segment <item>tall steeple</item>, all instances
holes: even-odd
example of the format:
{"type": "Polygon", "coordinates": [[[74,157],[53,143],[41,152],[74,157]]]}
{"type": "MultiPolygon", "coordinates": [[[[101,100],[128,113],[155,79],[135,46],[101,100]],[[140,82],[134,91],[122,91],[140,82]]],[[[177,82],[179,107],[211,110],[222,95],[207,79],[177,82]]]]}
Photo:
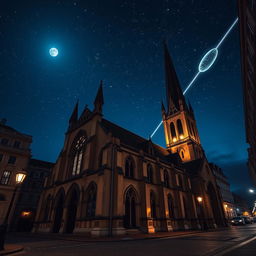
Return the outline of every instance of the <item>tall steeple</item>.
{"type": "Polygon", "coordinates": [[[187,107],[185,99],[181,89],[180,85],[174,66],[170,55],[168,49],[166,41],[164,41],[164,55],[165,69],[166,87],[167,107],[167,113],[169,114],[174,113],[183,109],[187,107]]]}
{"type": "Polygon", "coordinates": [[[102,113],[102,107],[104,103],[103,90],[103,83],[101,79],[100,84],[100,85],[96,96],[94,102],[94,112],[101,113],[102,113]]]}
{"type": "Polygon", "coordinates": [[[77,122],[78,118],[78,99],[77,102],[70,117],[69,122],[69,126],[71,126],[77,122]]]}
{"type": "Polygon", "coordinates": [[[179,154],[183,162],[191,161],[199,158],[203,156],[203,151],[200,142],[193,111],[191,105],[188,107],[184,96],[182,92],[178,78],[170,55],[167,46],[166,42],[164,42],[164,55],[165,65],[166,87],[167,107],[167,111],[165,111],[162,103],[162,114],[167,148],[170,152],[179,154]]]}

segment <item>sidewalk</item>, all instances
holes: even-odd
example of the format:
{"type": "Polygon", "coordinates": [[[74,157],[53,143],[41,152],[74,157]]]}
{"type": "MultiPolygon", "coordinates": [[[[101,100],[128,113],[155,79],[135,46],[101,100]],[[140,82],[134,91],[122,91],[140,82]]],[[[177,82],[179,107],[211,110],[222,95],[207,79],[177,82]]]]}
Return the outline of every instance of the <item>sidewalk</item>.
{"type": "Polygon", "coordinates": [[[0,252],[0,256],[5,255],[7,255],[22,251],[24,249],[23,246],[14,244],[6,244],[5,246],[5,250],[1,250],[0,252]]]}
{"type": "Polygon", "coordinates": [[[123,236],[103,237],[89,237],[84,234],[52,234],[46,233],[48,234],[41,233],[37,233],[31,234],[30,233],[31,237],[40,238],[44,238],[48,239],[52,238],[58,240],[76,241],[79,242],[114,242],[129,241],[140,240],[151,239],[168,238],[192,235],[193,234],[200,233],[203,231],[196,230],[194,231],[184,231],[164,232],[160,232],[152,234],[139,233],[133,234],[128,234],[123,236]]]}

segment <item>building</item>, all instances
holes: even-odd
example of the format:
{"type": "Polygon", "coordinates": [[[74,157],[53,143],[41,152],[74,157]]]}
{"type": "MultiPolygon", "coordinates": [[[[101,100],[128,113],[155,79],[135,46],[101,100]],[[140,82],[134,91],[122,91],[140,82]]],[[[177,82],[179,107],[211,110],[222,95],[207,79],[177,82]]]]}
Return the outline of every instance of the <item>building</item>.
{"type": "Polygon", "coordinates": [[[251,216],[252,213],[248,205],[248,203],[245,199],[238,195],[234,193],[233,194],[234,202],[236,209],[237,216],[251,216]]]}
{"type": "Polygon", "coordinates": [[[94,102],[94,109],[85,108],[78,118],[78,105],[77,103],[70,118],[63,148],[52,171],[51,176],[47,178],[46,185],[41,197],[34,227],[34,232],[62,232],[66,233],[79,232],[94,236],[115,235],[120,235],[132,232],[150,232],[208,228],[226,225],[222,201],[214,176],[205,156],[200,140],[192,107],[186,103],[168,50],[165,43],[164,50],[166,80],[167,106],[162,105],[162,112],[166,141],[166,148],[158,146],[150,140],[141,137],[105,119],[103,115],[103,87],[101,83],[94,102]]]}
{"type": "Polygon", "coordinates": [[[256,0],[238,0],[239,9],[240,31],[241,59],[242,67],[243,92],[244,92],[245,125],[246,129],[246,140],[249,145],[248,153],[249,157],[248,164],[250,176],[251,176],[254,183],[256,186],[256,137],[255,133],[256,129],[256,67],[256,0]]]}
{"type": "MultiPolygon", "coordinates": [[[[32,137],[28,135],[19,132],[11,127],[6,125],[6,120],[2,120],[0,123],[0,225],[4,223],[15,188],[15,177],[17,172],[24,170],[26,171],[31,154],[30,146],[32,141],[32,137]]],[[[14,208],[12,208],[9,215],[8,224],[12,218],[14,208]]],[[[16,203],[19,190],[16,197],[14,200],[14,206],[16,203]]]]}
{"type": "Polygon", "coordinates": [[[27,176],[22,185],[21,186],[20,191],[13,216],[11,224],[11,230],[20,231],[24,231],[28,232],[32,230],[40,195],[43,189],[45,178],[50,175],[51,169],[53,167],[53,163],[48,162],[35,159],[30,159],[28,164],[27,171],[27,176]]]}
{"type": "Polygon", "coordinates": [[[230,185],[228,181],[228,179],[224,174],[221,168],[218,166],[212,163],[210,163],[210,166],[216,179],[216,182],[219,188],[220,193],[222,198],[224,209],[225,215],[227,219],[230,219],[236,216],[236,208],[234,205],[234,200],[233,195],[230,189],[230,185]]]}

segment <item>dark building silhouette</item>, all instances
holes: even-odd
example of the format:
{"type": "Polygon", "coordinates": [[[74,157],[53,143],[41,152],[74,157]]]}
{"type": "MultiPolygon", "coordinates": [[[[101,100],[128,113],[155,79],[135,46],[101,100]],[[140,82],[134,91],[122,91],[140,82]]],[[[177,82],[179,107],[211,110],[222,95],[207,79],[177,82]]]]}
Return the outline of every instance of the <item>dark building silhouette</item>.
{"type": "Polygon", "coordinates": [[[249,160],[248,161],[249,172],[255,185],[256,185],[256,0],[239,0],[239,10],[240,32],[241,58],[244,100],[245,121],[246,133],[246,140],[250,147],[248,149],[249,160]]]}
{"type": "Polygon", "coordinates": [[[215,178],[203,151],[200,140],[192,107],[186,103],[168,50],[165,43],[164,50],[166,81],[167,103],[166,107],[162,103],[162,113],[166,142],[166,148],[156,145],[150,140],[141,137],[105,119],[103,115],[103,106],[104,102],[102,81],[94,102],[94,109],[85,108],[79,117],[77,103],[70,118],[63,148],[50,175],[47,179],[45,188],[41,196],[34,229],[35,232],[63,232],[67,233],[80,232],[93,236],[112,235],[120,235],[132,232],[144,232],[151,233],[159,231],[166,231],[190,229],[212,228],[225,225],[226,223],[221,196],[215,178]]]}
{"type": "Polygon", "coordinates": [[[12,220],[10,229],[14,231],[24,231],[28,232],[32,230],[34,221],[41,192],[42,192],[44,185],[45,178],[50,174],[53,163],[35,159],[30,159],[27,169],[27,176],[22,185],[20,189],[12,220]]]}

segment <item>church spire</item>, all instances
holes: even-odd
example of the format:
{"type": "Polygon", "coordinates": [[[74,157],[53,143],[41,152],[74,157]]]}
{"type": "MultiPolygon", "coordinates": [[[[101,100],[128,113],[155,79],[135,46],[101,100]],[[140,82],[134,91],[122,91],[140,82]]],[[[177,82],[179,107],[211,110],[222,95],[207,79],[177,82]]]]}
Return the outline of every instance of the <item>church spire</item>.
{"type": "Polygon", "coordinates": [[[78,99],[77,102],[75,106],[73,111],[69,120],[69,124],[70,126],[75,123],[77,122],[78,118],[78,99]]]}
{"type": "Polygon", "coordinates": [[[166,41],[164,41],[164,55],[165,67],[166,87],[167,107],[167,114],[171,114],[177,111],[182,110],[182,108],[186,108],[186,103],[180,85],[174,66],[170,55],[168,49],[166,41]]]}
{"type": "Polygon", "coordinates": [[[101,79],[100,84],[100,85],[96,96],[94,102],[94,112],[102,113],[102,107],[104,103],[103,90],[103,83],[101,79]]]}

